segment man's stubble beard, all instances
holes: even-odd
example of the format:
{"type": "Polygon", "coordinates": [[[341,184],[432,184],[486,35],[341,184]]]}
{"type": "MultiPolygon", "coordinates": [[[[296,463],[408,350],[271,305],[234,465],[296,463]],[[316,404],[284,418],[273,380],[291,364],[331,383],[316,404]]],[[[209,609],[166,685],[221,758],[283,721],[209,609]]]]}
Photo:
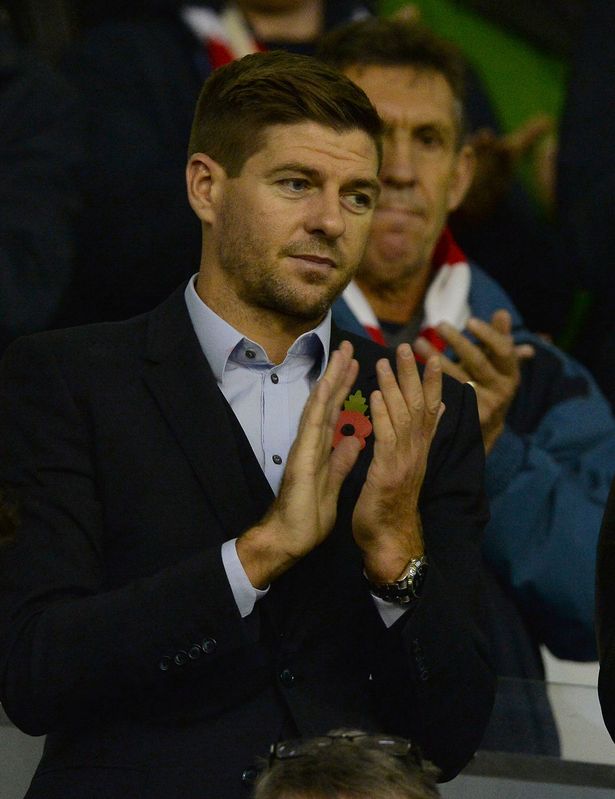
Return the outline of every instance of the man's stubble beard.
{"type": "MultiPolygon", "coordinates": [[[[351,279],[351,275],[347,274],[343,283],[329,285],[324,293],[319,296],[310,298],[307,293],[296,288],[278,272],[270,262],[271,256],[261,245],[261,241],[252,237],[237,238],[237,231],[241,229],[240,217],[233,202],[229,200],[223,207],[220,242],[217,255],[222,270],[229,280],[237,297],[246,305],[295,319],[318,322],[323,317],[351,279]]],[[[279,259],[299,252],[315,254],[324,249],[316,238],[312,242],[296,243],[283,247],[276,255],[279,259]]],[[[326,278],[316,273],[305,274],[302,279],[306,286],[322,284],[326,278]]]]}

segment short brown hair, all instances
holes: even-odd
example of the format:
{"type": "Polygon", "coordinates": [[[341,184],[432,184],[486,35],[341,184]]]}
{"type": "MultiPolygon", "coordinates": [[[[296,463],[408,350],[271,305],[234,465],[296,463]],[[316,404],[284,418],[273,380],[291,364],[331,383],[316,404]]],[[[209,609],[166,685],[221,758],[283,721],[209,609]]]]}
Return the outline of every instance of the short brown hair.
{"type": "Polygon", "coordinates": [[[371,736],[355,731],[338,730],[325,737],[330,739],[330,745],[323,747],[318,743],[323,739],[311,739],[302,743],[300,755],[282,759],[274,759],[267,770],[261,774],[255,786],[254,799],[336,799],[341,795],[351,799],[437,799],[440,795],[436,785],[437,769],[421,759],[396,757],[369,742],[377,740],[383,736],[371,736]]]}
{"type": "Polygon", "coordinates": [[[467,123],[464,108],[466,89],[466,60],[454,44],[440,37],[419,23],[392,18],[385,19],[367,18],[335,28],[322,37],[316,55],[324,62],[342,71],[352,66],[408,66],[420,71],[430,71],[442,75],[447,82],[458,105],[458,124],[459,142],[465,137],[467,123]]]}
{"type": "Polygon", "coordinates": [[[357,129],[364,131],[374,141],[380,159],[382,122],[365,94],[347,78],[321,62],[307,56],[274,51],[267,53],[252,54],[215,70],[205,83],[198,99],[189,142],[189,156],[197,152],[204,152],[223,166],[230,177],[239,175],[246,160],[263,146],[263,135],[266,128],[278,124],[296,124],[310,120],[342,132],[357,129]]]}

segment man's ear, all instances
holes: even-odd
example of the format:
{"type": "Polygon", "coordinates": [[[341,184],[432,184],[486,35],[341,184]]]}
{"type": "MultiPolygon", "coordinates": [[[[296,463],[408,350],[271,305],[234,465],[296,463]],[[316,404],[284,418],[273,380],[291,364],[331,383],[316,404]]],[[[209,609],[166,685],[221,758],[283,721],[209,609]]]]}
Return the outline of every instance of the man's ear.
{"type": "Polygon", "coordinates": [[[448,204],[448,211],[451,212],[458,208],[462,202],[472,182],[474,176],[476,163],[476,157],[473,148],[469,145],[463,145],[457,156],[449,189],[448,204]]]}
{"type": "Polygon", "coordinates": [[[189,158],[186,168],[186,178],[188,198],[192,208],[201,221],[210,224],[214,221],[219,201],[226,177],[225,169],[208,155],[203,153],[195,153],[189,158]]]}

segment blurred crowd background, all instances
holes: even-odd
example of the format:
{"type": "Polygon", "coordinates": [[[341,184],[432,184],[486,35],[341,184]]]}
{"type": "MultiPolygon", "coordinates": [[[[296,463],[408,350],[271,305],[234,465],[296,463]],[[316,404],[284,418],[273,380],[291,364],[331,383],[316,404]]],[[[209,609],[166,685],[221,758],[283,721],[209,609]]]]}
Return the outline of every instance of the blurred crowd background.
{"type": "Polygon", "coordinates": [[[608,0],[510,0],[506,5],[492,0],[442,0],[303,3],[319,12],[302,33],[260,29],[259,2],[182,4],[179,0],[46,0],[4,0],[0,46],[0,349],[18,335],[55,326],[126,317],[153,307],[196,267],[199,254],[199,230],[184,198],[183,173],[187,133],[197,91],[212,67],[229,56],[216,45],[216,26],[249,21],[245,31],[235,31],[239,49],[282,47],[310,53],[321,31],[361,15],[401,13],[420,20],[461,47],[469,63],[468,105],[472,139],[480,159],[473,190],[451,222],[458,241],[510,294],[531,328],[555,341],[590,367],[611,402],[615,400],[613,284],[609,276],[613,233],[611,191],[615,175],[610,135],[615,125],[612,68],[615,55],[609,32],[613,11],[608,0]]]}

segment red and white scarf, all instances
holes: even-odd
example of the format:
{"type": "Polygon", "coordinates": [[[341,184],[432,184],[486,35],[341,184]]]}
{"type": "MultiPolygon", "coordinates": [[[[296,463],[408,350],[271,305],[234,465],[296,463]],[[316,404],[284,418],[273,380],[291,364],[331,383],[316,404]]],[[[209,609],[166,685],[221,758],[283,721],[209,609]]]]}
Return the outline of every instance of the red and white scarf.
{"type": "Polygon", "coordinates": [[[215,69],[251,53],[263,52],[266,48],[256,40],[244,17],[236,7],[230,6],[217,13],[209,9],[196,6],[186,6],[181,13],[183,20],[199,39],[205,42],[211,66],[215,69]]]}
{"type": "MultiPolygon", "coordinates": [[[[469,295],[471,276],[466,256],[456,243],[449,229],[445,228],[435,248],[432,260],[432,270],[433,276],[426,293],[424,303],[424,317],[421,324],[419,335],[426,339],[440,351],[445,351],[447,344],[437,333],[436,326],[442,322],[447,322],[459,330],[463,330],[470,316],[469,295]]],[[[356,283],[352,281],[345,290],[342,296],[352,313],[373,340],[381,344],[387,344],[379,321],[367,300],[356,283]]]]}

